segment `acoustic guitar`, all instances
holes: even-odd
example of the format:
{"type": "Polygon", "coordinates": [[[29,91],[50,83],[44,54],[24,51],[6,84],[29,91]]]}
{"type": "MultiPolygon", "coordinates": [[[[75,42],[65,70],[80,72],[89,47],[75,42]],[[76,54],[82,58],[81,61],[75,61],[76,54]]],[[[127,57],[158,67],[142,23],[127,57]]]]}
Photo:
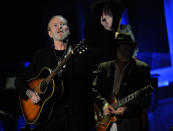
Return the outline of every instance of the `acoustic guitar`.
{"type": "Polygon", "coordinates": [[[57,102],[57,97],[59,98],[62,96],[64,88],[62,80],[59,80],[58,85],[57,87],[57,81],[56,83],[56,87],[55,84],[54,78],[56,75],[63,67],[69,59],[70,58],[71,58],[73,54],[78,53],[80,54],[87,50],[86,44],[83,44],[83,42],[81,42],[78,44],[68,52],[64,59],[59,63],[53,71],[47,67],[44,67],[36,77],[27,81],[27,83],[30,89],[34,91],[40,96],[41,100],[37,104],[33,104],[30,99],[30,98],[26,100],[20,97],[19,98],[20,103],[23,115],[25,119],[27,124],[35,124],[42,121],[43,120],[47,120],[50,118],[55,100],[55,98],[57,102]],[[58,92],[56,89],[58,88],[58,92]],[[56,95],[56,99],[55,97],[56,95]]]}
{"type": "MultiPolygon", "coordinates": [[[[112,99],[112,103],[114,103],[110,105],[115,109],[117,109],[117,108],[122,106],[134,100],[140,96],[147,96],[152,94],[153,86],[149,84],[150,85],[148,85],[141,89],[129,95],[122,99],[117,101],[117,99],[115,98],[112,99]]],[[[117,117],[114,117],[116,116],[112,114],[106,115],[101,115],[101,113],[99,113],[98,112],[99,111],[97,106],[95,105],[96,107],[94,108],[98,110],[96,110],[97,112],[97,114],[99,114],[99,116],[97,115],[96,131],[107,131],[110,127],[112,124],[112,123],[117,121],[117,117]]]]}

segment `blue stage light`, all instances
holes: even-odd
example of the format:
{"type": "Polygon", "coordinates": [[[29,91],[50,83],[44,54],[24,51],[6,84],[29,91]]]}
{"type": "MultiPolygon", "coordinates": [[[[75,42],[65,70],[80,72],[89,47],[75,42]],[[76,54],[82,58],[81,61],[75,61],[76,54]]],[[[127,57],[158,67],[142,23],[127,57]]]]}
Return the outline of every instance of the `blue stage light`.
{"type": "Polygon", "coordinates": [[[158,86],[161,87],[168,86],[169,84],[169,83],[173,82],[173,23],[172,25],[173,21],[173,1],[171,0],[164,0],[164,4],[165,18],[167,30],[167,34],[169,47],[170,59],[171,63],[171,67],[164,68],[160,69],[154,70],[151,71],[151,74],[159,74],[158,81],[158,86]]]}
{"type": "Polygon", "coordinates": [[[173,21],[173,1],[171,0],[164,0],[164,4],[165,16],[166,25],[167,29],[167,33],[169,45],[169,51],[171,56],[171,60],[172,66],[173,68],[173,23],[172,25],[173,21]]]}
{"type": "Polygon", "coordinates": [[[29,66],[30,64],[30,62],[24,62],[24,66],[25,68],[29,66]]]}
{"type": "Polygon", "coordinates": [[[128,9],[125,9],[122,14],[121,19],[121,24],[126,24],[124,25],[129,24],[128,17],[128,9]]]}

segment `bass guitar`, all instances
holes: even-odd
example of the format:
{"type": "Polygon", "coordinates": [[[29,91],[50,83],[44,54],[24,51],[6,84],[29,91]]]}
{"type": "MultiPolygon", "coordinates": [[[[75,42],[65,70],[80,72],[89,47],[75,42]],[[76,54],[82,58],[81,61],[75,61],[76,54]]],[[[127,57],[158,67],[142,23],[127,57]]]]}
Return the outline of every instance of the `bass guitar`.
{"type": "Polygon", "coordinates": [[[58,93],[56,92],[55,94],[55,90],[57,86],[57,82],[55,87],[55,83],[54,78],[55,77],[57,73],[61,70],[66,63],[72,56],[73,54],[78,53],[80,54],[87,50],[87,49],[86,45],[82,42],[78,44],[68,52],[64,59],[56,66],[52,72],[48,67],[44,67],[36,77],[27,81],[29,88],[37,93],[41,99],[39,102],[40,103],[34,104],[32,103],[30,98],[26,100],[20,97],[19,98],[20,104],[24,118],[25,118],[27,124],[35,124],[43,120],[47,120],[50,118],[55,100],[55,95],[56,97],[56,102],[57,100],[57,94],[59,98],[62,96],[64,88],[63,86],[63,82],[60,80],[59,79],[58,86],[58,93]]]}
{"type": "MultiPolygon", "coordinates": [[[[134,100],[140,96],[145,96],[150,95],[152,94],[153,86],[149,84],[150,85],[148,85],[141,89],[133,93],[122,99],[117,101],[117,99],[112,99],[114,100],[112,105],[111,103],[111,105],[114,109],[118,109],[117,108],[122,106],[134,100]]],[[[100,116],[102,115],[100,115],[101,113],[98,113],[98,109],[98,108],[95,104],[96,108],[94,109],[97,109],[96,112],[97,110],[97,118],[96,131],[107,131],[110,127],[112,123],[117,121],[117,117],[114,117],[116,116],[111,114],[107,115],[100,116]],[[99,117],[98,115],[99,114],[99,117]]]]}

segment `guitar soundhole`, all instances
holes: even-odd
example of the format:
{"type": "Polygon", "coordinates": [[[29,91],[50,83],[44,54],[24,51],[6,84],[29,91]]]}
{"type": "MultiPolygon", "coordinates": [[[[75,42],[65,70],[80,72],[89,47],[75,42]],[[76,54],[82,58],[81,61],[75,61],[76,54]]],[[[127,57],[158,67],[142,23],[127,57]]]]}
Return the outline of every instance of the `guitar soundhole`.
{"type": "Polygon", "coordinates": [[[41,93],[44,93],[46,91],[47,87],[47,82],[44,80],[43,80],[40,85],[40,89],[41,93]]]}

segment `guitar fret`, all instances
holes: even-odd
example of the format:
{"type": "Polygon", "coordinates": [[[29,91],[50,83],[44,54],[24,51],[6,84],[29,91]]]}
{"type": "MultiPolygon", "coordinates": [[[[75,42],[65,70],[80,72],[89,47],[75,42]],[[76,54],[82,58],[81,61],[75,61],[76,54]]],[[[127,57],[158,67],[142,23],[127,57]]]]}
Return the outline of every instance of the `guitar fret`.
{"type": "MultiPolygon", "coordinates": [[[[75,52],[79,52],[80,54],[86,50],[87,50],[86,45],[83,45],[82,42],[81,43],[77,45],[73,48],[72,49],[69,53],[68,52],[65,58],[59,63],[53,71],[50,69],[46,67],[42,69],[38,75],[39,77],[35,78],[37,79],[32,79],[27,81],[29,87],[42,95],[42,101],[38,104],[36,105],[32,103],[31,102],[30,100],[26,100],[20,97],[20,100],[22,111],[27,123],[30,124],[35,124],[40,121],[40,117],[44,117],[42,116],[46,115],[44,114],[49,112],[42,113],[44,112],[43,108],[46,104],[50,105],[49,104],[53,105],[54,104],[54,100],[48,100],[51,99],[53,97],[55,86],[54,84],[50,85],[52,86],[51,88],[47,88],[50,82],[54,80],[53,79],[55,76],[66,63],[73,54],[75,54],[75,52]],[[45,78],[41,75],[46,69],[46,74],[48,70],[49,75],[45,78]],[[29,105],[30,107],[30,108],[27,112],[26,108],[27,110],[29,105]],[[82,50],[82,51],[80,51],[81,49],[79,48],[83,47],[82,50]],[[31,114],[33,115],[30,115],[31,114]]],[[[64,89],[62,89],[60,93],[61,93],[59,97],[61,97],[64,91],[64,89]]],[[[48,111],[50,112],[49,116],[50,116],[52,112],[51,111],[53,107],[48,111]]],[[[63,82],[61,85],[63,86],[63,82]]],[[[43,76],[45,77],[45,75],[43,76]]]]}
{"type": "MultiPolygon", "coordinates": [[[[147,92],[145,91],[152,91],[153,89],[152,85],[146,85],[148,86],[135,92],[129,95],[113,104],[112,105],[113,108],[116,109],[121,106],[131,101],[140,96],[144,94],[146,95],[147,92]]],[[[97,129],[101,130],[106,129],[108,129],[106,128],[110,126],[108,125],[112,122],[112,118],[114,118],[109,116],[111,115],[104,115],[103,119],[99,120],[99,124],[97,125],[97,129]]],[[[151,93],[150,94],[151,96],[151,93]]]]}
{"type": "Polygon", "coordinates": [[[60,69],[61,68],[62,68],[67,61],[72,55],[72,52],[70,52],[65,59],[63,59],[59,65],[50,73],[52,74],[48,74],[50,75],[44,80],[48,83],[53,79],[51,78],[54,78],[56,74],[60,69]]]}
{"type": "Polygon", "coordinates": [[[138,96],[139,92],[138,91],[136,92],[132,93],[134,94],[129,95],[126,97],[120,100],[116,103],[112,104],[112,106],[116,109],[121,106],[136,98],[138,96]]]}
{"type": "Polygon", "coordinates": [[[110,105],[115,109],[116,109],[121,106],[133,100],[141,95],[141,93],[144,93],[142,92],[147,91],[148,87],[150,90],[150,87],[152,91],[153,89],[153,88],[150,84],[149,87],[148,85],[146,89],[146,87],[133,93],[122,99],[113,104],[110,105]]]}

